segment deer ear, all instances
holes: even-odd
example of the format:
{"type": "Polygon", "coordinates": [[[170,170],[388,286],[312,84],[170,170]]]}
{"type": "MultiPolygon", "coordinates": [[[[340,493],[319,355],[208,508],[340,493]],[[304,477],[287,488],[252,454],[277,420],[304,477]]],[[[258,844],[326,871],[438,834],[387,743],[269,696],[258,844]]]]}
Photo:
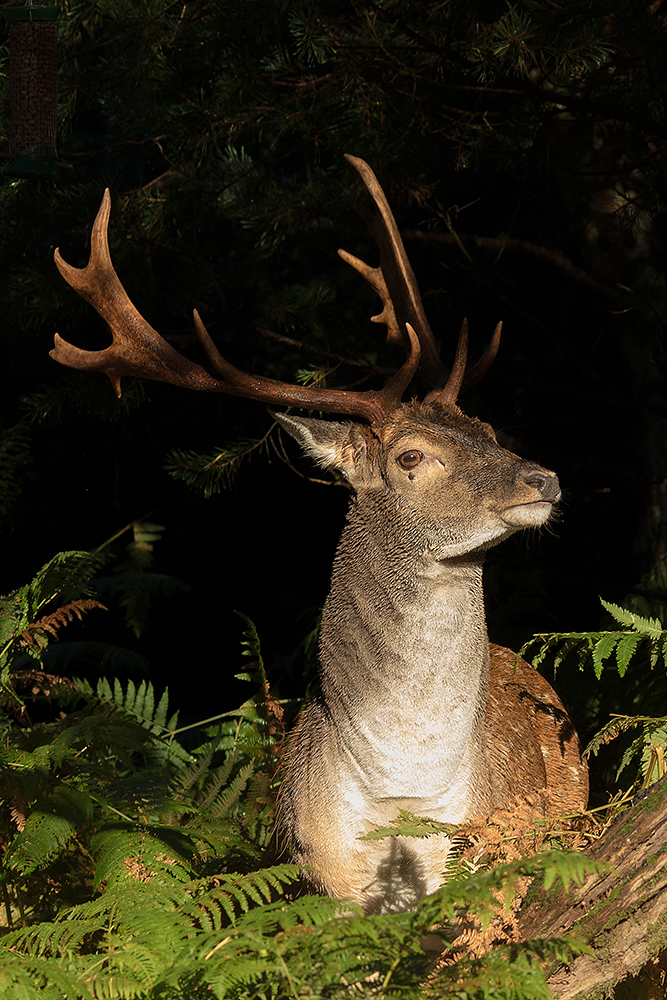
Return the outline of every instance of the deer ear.
{"type": "Polygon", "coordinates": [[[359,460],[366,456],[368,444],[364,427],[350,421],[341,422],[302,417],[273,412],[272,415],[286,432],[296,439],[306,454],[315,460],[317,464],[325,468],[333,467],[341,471],[348,479],[352,479],[359,460]]]}

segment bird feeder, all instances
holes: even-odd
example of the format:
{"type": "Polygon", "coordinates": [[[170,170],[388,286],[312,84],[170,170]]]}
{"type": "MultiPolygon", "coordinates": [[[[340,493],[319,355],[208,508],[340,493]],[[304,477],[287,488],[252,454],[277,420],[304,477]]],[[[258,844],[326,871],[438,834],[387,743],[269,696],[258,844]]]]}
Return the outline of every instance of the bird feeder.
{"type": "Polygon", "coordinates": [[[56,129],[57,73],[55,35],[55,23],[59,10],[56,6],[36,6],[29,0],[27,5],[8,7],[3,10],[3,16],[9,23],[9,39],[10,57],[9,66],[11,101],[10,161],[3,172],[13,176],[29,178],[59,177],[56,162],[56,129]]]}

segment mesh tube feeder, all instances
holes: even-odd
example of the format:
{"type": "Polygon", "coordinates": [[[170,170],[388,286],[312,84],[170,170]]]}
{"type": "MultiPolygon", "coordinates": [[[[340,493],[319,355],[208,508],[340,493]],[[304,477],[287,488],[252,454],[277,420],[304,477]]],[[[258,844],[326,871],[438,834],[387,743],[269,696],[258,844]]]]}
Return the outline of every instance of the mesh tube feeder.
{"type": "Polygon", "coordinates": [[[13,176],[29,178],[58,177],[56,145],[57,71],[55,36],[55,22],[60,8],[53,6],[33,6],[30,0],[27,5],[5,8],[2,13],[9,26],[10,61],[9,66],[11,101],[10,162],[4,167],[4,173],[13,176]]]}

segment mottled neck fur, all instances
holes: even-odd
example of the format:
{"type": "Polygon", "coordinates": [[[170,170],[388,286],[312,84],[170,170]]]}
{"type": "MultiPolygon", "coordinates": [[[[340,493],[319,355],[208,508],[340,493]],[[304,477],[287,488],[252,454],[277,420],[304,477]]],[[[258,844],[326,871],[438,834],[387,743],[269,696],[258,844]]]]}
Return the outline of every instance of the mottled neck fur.
{"type": "Polygon", "coordinates": [[[429,549],[425,532],[395,496],[377,490],[353,502],[334,562],[331,591],[325,607],[321,639],[322,696],[347,751],[359,765],[369,790],[383,797],[428,797],[483,763],[482,721],[488,678],[488,648],[482,596],[482,554],[475,554],[437,561],[429,549]]]}

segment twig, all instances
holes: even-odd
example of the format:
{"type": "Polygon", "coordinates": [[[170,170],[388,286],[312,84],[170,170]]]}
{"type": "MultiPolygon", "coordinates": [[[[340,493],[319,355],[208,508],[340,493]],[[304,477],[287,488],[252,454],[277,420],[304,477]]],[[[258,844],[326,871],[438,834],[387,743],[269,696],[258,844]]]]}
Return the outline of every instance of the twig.
{"type": "Polygon", "coordinates": [[[475,248],[490,252],[501,253],[505,250],[518,251],[538,259],[547,261],[561,270],[574,280],[585,284],[614,301],[618,301],[620,296],[617,288],[599,282],[563,254],[556,250],[502,234],[496,237],[487,237],[474,234],[459,234],[456,238],[450,234],[439,232],[427,232],[419,230],[402,230],[403,239],[419,242],[438,242],[454,245],[459,243],[471,245],[475,248]]]}
{"type": "Polygon", "coordinates": [[[317,477],[308,476],[298,470],[291,462],[284,448],[282,435],[279,431],[278,438],[280,448],[273,436],[269,440],[278,458],[294,473],[305,480],[311,482],[329,486],[338,485],[335,481],[322,479],[317,477]]]}
{"type": "Polygon", "coordinates": [[[322,356],[330,360],[356,367],[366,368],[370,376],[375,375],[390,376],[396,373],[396,368],[375,365],[365,360],[355,360],[336,353],[328,351],[278,333],[270,329],[254,326],[255,331],[264,337],[306,351],[322,356]]]}

